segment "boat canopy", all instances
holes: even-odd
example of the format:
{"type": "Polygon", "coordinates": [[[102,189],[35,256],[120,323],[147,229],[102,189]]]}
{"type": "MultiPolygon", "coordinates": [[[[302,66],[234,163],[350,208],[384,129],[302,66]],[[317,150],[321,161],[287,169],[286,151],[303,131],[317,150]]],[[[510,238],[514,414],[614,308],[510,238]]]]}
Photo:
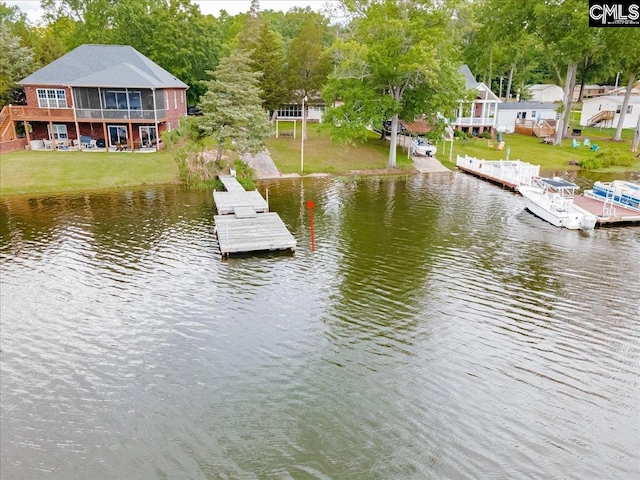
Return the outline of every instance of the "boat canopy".
{"type": "Polygon", "coordinates": [[[556,189],[575,189],[579,188],[579,186],[571,182],[558,178],[539,178],[540,182],[548,186],[552,187],[556,189]]]}

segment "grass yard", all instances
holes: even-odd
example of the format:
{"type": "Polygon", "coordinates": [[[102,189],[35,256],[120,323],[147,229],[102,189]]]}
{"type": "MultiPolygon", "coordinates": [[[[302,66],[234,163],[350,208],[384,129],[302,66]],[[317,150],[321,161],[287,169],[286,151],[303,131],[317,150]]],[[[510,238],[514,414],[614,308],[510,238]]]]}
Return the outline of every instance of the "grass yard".
{"type": "Polygon", "coordinates": [[[99,152],[55,151],[20,151],[0,155],[0,195],[47,193],[94,190],[150,184],[158,184],[175,183],[179,181],[177,166],[170,153],[166,151],[155,153],[99,152]]]}
{"type": "MultiPolygon", "coordinates": [[[[540,165],[542,170],[579,170],[580,167],[568,164],[572,161],[578,161],[591,157],[595,157],[596,153],[581,144],[583,138],[589,138],[592,144],[595,143],[600,147],[599,152],[606,152],[616,149],[629,158],[634,159],[636,154],[630,152],[630,139],[622,142],[611,142],[612,132],[599,132],[599,129],[583,129],[583,137],[576,137],[581,146],[577,148],[572,148],[570,138],[564,140],[561,146],[555,146],[541,143],[539,138],[517,134],[510,134],[502,136],[506,144],[502,152],[488,147],[487,139],[454,140],[453,163],[456,159],[456,155],[468,155],[489,160],[502,160],[506,158],[507,148],[510,147],[509,157],[512,161],[518,159],[536,165],[540,165]]],[[[607,172],[617,172],[640,171],[640,159],[636,159],[631,167],[616,166],[600,171],[607,172]]],[[[447,144],[446,157],[448,159],[449,146],[447,144]]],[[[497,144],[495,139],[492,144],[497,144]]]]}
{"type": "MultiPolygon", "coordinates": [[[[318,125],[312,124],[307,124],[307,139],[304,143],[304,174],[315,173],[345,173],[355,170],[385,169],[388,161],[389,142],[383,142],[379,140],[379,135],[371,131],[366,143],[357,143],[353,146],[339,144],[332,141],[328,132],[318,131],[318,125]]],[[[297,139],[290,136],[282,136],[282,132],[289,135],[293,134],[293,128],[285,128],[281,126],[279,130],[281,137],[276,139],[273,135],[267,142],[267,147],[278,169],[283,173],[300,173],[301,145],[300,128],[297,129],[297,139]]],[[[397,154],[397,168],[409,170],[413,168],[412,160],[407,159],[407,154],[398,147],[397,154]]]]}

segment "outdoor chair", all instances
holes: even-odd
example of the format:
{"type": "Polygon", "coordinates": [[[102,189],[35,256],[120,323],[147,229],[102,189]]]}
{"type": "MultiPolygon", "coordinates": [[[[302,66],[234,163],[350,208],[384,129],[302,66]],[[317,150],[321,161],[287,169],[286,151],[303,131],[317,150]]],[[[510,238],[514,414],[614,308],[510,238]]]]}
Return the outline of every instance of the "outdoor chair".
{"type": "Polygon", "coordinates": [[[47,150],[52,150],[53,148],[53,141],[51,140],[43,140],[44,145],[44,149],[47,150]]]}
{"type": "Polygon", "coordinates": [[[72,140],[73,146],[73,148],[78,149],[80,145],[80,141],[76,139],[74,139],[72,140]]]}
{"type": "Polygon", "coordinates": [[[572,148],[577,148],[581,145],[580,144],[576,139],[572,139],[572,148]]]}
{"type": "Polygon", "coordinates": [[[590,139],[586,138],[585,138],[583,142],[583,146],[588,147],[590,146],[590,139]]]}
{"type": "Polygon", "coordinates": [[[492,140],[489,139],[488,142],[488,147],[490,148],[494,148],[494,144],[493,144],[492,140]]]}
{"type": "Polygon", "coordinates": [[[597,144],[593,144],[591,147],[591,150],[595,152],[597,152],[599,150],[599,146],[597,144]]]}
{"type": "Polygon", "coordinates": [[[500,141],[496,148],[497,151],[502,151],[504,149],[505,143],[504,141],[500,141]]]}

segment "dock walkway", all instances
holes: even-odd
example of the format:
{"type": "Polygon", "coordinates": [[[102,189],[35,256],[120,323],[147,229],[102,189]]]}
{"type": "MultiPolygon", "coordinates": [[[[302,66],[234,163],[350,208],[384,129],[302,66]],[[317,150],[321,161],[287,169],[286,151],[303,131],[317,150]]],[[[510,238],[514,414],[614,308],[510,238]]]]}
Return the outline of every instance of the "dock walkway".
{"type": "Polygon", "coordinates": [[[218,214],[214,216],[215,228],[222,256],[227,257],[231,254],[264,251],[288,250],[295,251],[296,241],[276,212],[269,212],[267,203],[258,191],[246,191],[233,176],[219,176],[227,192],[213,192],[214,200],[218,214]]]}
{"type": "Polygon", "coordinates": [[[503,161],[491,161],[468,156],[463,157],[458,155],[456,163],[457,168],[465,172],[504,186],[514,190],[521,185],[531,185],[533,177],[539,176],[540,166],[527,163],[519,160],[511,161],[507,160],[503,161]]]}
{"type": "Polygon", "coordinates": [[[575,205],[595,216],[597,224],[602,225],[609,225],[640,222],[640,212],[620,205],[608,203],[606,204],[601,200],[581,195],[574,197],[573,202],[575,205]]]}

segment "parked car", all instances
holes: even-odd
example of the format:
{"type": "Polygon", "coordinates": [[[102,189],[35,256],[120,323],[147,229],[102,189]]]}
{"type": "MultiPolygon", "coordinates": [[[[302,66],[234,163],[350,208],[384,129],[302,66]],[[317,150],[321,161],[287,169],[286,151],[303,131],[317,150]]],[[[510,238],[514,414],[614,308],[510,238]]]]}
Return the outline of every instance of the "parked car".
{"type": "MultiPolygon", "coordinates": [[[[387,135],[391,135],[392,120],[387,120],[383,122],[383,128],[384,128],[387,135]]],[[[403,134],[405,130],[403,126],[399,123],[398,122],[397,129],[397,134],[403,134]]]]}
{"type": "Polygon", "coordinates": [[[423,138],[418,137],[412,141],[410,146],[411,154],[424,155],[431,157],[435,155],[437,151],[437,147],[432,144],[427,140],[423,138]]]}

